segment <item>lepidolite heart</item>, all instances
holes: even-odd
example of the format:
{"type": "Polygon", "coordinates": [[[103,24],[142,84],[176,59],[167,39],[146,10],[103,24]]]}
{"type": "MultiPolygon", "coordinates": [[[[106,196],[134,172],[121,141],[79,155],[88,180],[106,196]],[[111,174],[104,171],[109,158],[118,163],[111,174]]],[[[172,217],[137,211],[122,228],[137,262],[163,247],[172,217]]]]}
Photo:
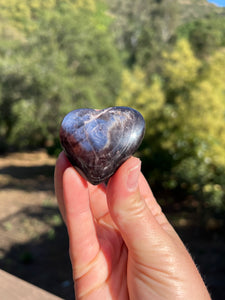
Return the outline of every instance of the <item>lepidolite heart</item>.
{"type": "Polygon", "coordinates": [[[87,109],[79,109],[72,111],[66,115],[62,122],[60,130],[60,138],[61,144],[70,162],[85,179],[95,185],[107,180],[112,176],[119,166],[135,152],[139,146],[143,138],[145,129],[145,122],[141,114],[137,111],[128,107],[112,107],[101,110],[87,109]]]}

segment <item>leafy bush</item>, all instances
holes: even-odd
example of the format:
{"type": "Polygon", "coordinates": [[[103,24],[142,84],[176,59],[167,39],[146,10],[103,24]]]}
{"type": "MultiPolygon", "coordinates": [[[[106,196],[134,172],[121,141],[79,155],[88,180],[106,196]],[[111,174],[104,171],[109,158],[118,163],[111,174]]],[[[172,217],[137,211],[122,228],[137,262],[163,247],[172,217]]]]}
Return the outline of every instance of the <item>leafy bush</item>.
{"type": "Polygon", "coordinates": [[[164,189],[174,189],[179,188],[197,195],[200,201],[205,200],[204,205],[216,209],[225,209],[225,158],[224,154],[225,144],[225,90],[223,81],[225,77],[225,54],[223,50],[219,51],[205,61],[201,61],[196,58],[187,40],[179,40],[172,51],[164,53],[164,69],[161,77],[146,78],[144,73],[140,70],[136,70],[124,74],[122,89],[117,104],[122,105],[128,104],[141,111],[146,120],[147,126],[146,134],[141,153],[143,160],[144,170],[151,181],[164,189]]]}
{"type": "MultiPolygon", "coordinates": [[[[51,9],[44,10],[42,6],[35,8],[35,15],[40,8],[38,19],[26,18],[26,23],[29,30],[24,31],[24,39],[20,41],[15,40],[10,50],[2,47],[2,52],[0,56],[0,88],[1,94],[0,101],[1,117],[0,124],[1,128],[0,135],[5,144],[18,148],[43,146],[50,142],[54,142],[58,136],[59,126],[64,115],[74,109],[81,107],[100,107],[113,105],[116,96],[120,85],[121,64],[118,54],[108,30],[110,17],[105,14],[104,6],[87,8],[80,4],[74,5],[70,1],[63,4],[59,2],[52,3],[51,9]],[[30,29],[29,24],[33,24],[30,29]]],[[[30,10],[34,9],[30,2],[27,6],[31,5],[30,10]]]]}

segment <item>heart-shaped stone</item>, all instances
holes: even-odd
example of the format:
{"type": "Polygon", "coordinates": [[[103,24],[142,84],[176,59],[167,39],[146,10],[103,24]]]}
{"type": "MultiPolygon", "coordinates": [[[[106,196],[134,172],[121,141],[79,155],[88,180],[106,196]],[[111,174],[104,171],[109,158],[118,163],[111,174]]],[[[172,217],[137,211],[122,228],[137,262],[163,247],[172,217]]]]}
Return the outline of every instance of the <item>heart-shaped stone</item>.
{"type": "Polygon", "coordinates": [[[120,165],[132,155],[138,148],[143,138],[145,129],[145,122],[141,114],[137,111],[128,107],[111,107],[102,110],[86,109],[79,109],[72,111],[66,115],[62,122],[60,130],[60,138],[61,144],[70,162],[85,179],[95,185],[108,180],[113,175],[120,165]]]}

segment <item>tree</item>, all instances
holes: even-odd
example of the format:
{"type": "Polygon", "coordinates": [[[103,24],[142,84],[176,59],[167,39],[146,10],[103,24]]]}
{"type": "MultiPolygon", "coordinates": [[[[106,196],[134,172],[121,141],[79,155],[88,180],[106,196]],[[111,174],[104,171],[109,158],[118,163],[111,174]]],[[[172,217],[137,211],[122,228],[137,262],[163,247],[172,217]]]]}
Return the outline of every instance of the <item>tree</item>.
{"type": "Polygon", "coordinates": [[[225,175],[225,160],[224,156],[225,140],[225,90],[224,85],[225,71],[225,53],[223,48],[208,59],[207,63],[196,58],[187,40],[182,39],[177,42],[173,50],[164,53],[164,68],[161,77],[154,75],[150,81],[142,71],[136,69],[131,73],[125,73],[123,77],[123,83],[121,92],[117,102],[120,105],[129,105],[141,111],[146,119],[146,134],[140,151],[143,162],[143,170],[152,183],[159,185],[163,188],[169,189],[181,188],[196,195],[202,206],[215,210],[225,209],[225,190],[224,185],[225,175]]]}
{"type": "Polygon", "coordinates": [[[193,192],[198,193],[202,199],[206,199],[205,204],[211,208],[220,209],[225,208],[225,197],[224,180],[225,160],[224,156],[225,138],[225,90],[224,85],[225,71],[225,53],[223,49],[217,52],[208,59],[207,63],[198,61],[191,51],[187,43],[181,40],[177,44],[174,50],[166,55],[165,68],[165,75],[167,79],[165,86],[167,100],[171,105],[173,118],[166,120],[171,124],[168,136],[170,141],[163,143],[170,153],[173,163],[170,172],[173,184],[186,186],[193,192]]]}
{"type": "Polygon", "coordinates": [[[96,10],[87,9],[83,6],[72,9],[74,1],[63,2],[55,2],[52,10],[42,11],[42,15],[35,21],[36,27],[30,32],[24,30],[24,39],[14,43],[10,50],[6,47],[0,47],[0,86],[1,96],[0,100],[1,120],[1,137],[6,143],[17,147],[45,145],[46,141],[57,139],[60,122],[65,114],[73,109],[81,107],[103,107],[113,105],[120,85],[120,78],[121,66],[119,56],[113,41],[108,32],[109,20],[102,5],[96,6],[96,10]]]}
{"type": "Polygon", "coordinates": [[[113,30],[116,34],[116,37],[119,49],[125,52],[125,57],[128,67],[132,67],[136,64],[148,71],[149,74],[156,71],[160,63],[159,57],[161,53],[161,49],[166,47],[168,42],[175,31],[178,20],[178,2],[173,0],[163,0],[159,1],[153,0],[117,0],[115,1],[109,1],[112,13],[114,17],[113,30]]]}
{"type": "Polygon", "coordinates": [[[184,37],[184,38],[188,39],[194,51],[196,56],[202,59],[204,59],[213,54],[219,48],[225,46],[225,19],[224,15],[219,15],[215,16],[214,14],[211,16],[195,20],[183,25],[178,28],[177,33],[178,38],[184,37]]]}
{"type": "MultiPolygon", "coordinates": [[[[120,106],[120,105],[124,105],[131,106],[135,108],[140,111],[147,121],[149,117],[152,123],[154,118],[158,116],[159,113],[164,106],[165,100],[164,94],[162,88],[162,84],[159,77],[156,76],[152,78],[151,84],[147,84],[147,80],[146,75],[141,69],[137,67],[133,71],[125,70],[122,77],[122,84],[121,91],[117,100],[116,104],[120,106]]],[[[146,130],[151,131],[151,126],[146,130]]]]}
{"type": "Polygon", "coordinates": [[[80,9],[84,9],[88,11],[95,11],[96,8],[94,0],[69,0],[65,1],[51,0],[47,1],[43,0],[22,0],[24,1],[16,0],[2,0],[0,4],[1,18],[2,19],[10,21],[11,25],[16,28],[24,32],[29,33],[38,28],[40,19],[44,13],[51,14],[51,12],[57,10],[62,12],[69,7],[70,11],[75,12],[80,9]]]}

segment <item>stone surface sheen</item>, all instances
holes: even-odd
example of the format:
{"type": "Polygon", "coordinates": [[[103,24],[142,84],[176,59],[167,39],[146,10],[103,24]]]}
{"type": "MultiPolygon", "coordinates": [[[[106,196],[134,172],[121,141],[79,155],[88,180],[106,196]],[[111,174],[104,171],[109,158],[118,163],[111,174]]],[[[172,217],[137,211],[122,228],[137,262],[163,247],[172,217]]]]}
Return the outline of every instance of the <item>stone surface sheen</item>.
{"type": "Polygon", "coordinates": [[[91,183],[95,185],[105,181],[109,179],[123,162],[129,158],[138,148],[143,138],[145,129],[145,122],[141,114],[137,111],[128,107],[111,107],[101,110],[97,110],[85,108],[72,111],[66,115],[62,122],[60,130],[60,138],[61,144],[68,158],[71,163],[83,177],[91,183]]]}

